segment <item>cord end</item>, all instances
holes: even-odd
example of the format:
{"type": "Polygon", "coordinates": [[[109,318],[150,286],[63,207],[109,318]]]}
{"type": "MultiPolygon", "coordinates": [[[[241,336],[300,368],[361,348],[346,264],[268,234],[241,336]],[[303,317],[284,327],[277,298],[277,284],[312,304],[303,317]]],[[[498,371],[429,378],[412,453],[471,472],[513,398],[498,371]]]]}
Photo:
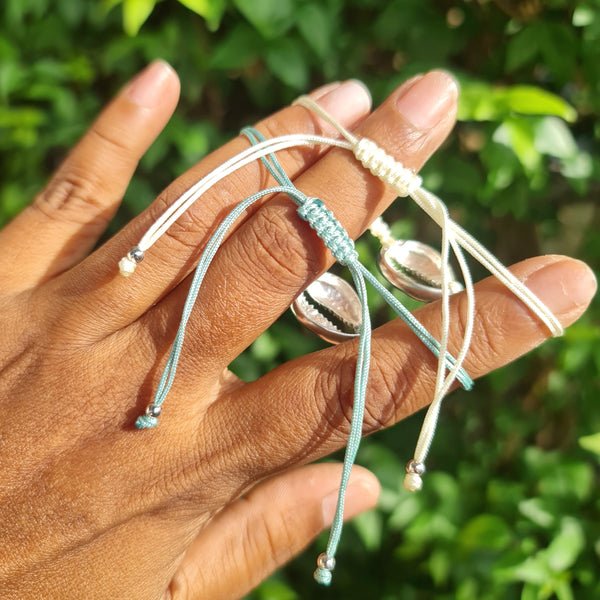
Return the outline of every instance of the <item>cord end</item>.
{"type": "Polygon", "coordinates": [[[148,405],[145,414],[137,418],[135,425],[137,429],[155,428],[158,424],[158,418],[160,415],[162,410],[161,406],[153,403],[148,405]]]}
{"type": "Polygon", "coordinates": [[[407,464],[406,469],[407,473],[404,478],[403,485],[404,489],[414,492],[422,489],[423,483],[421,475],[425,472],[425,466],[424,464],[413,459],[407,464]]]}
{"type": "Polygon", "coordinates": [[[314,573],[314,578],[317,583],[324,586],[330,586],[332,579],[332,572],[335,567],[335,558],[325,553],[319,555],[317,562],[317,568],[314,573]]]}
{"type": "Polygon", "coordinates": [[[135,247],[130,249],[126,256],[121,259],[118,264],[121,275],[128,277],[132,275],[135,271],[137,264],[141,262],[144,258],[144,253],[139,247],[135,247]]]}

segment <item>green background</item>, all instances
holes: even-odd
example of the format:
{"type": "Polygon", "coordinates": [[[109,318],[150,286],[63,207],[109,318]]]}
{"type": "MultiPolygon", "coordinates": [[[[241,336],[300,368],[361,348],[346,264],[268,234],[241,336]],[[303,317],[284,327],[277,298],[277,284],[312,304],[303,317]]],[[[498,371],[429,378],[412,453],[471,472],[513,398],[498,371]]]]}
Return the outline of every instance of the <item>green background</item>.
{"type": "MultiPolygon", "coordinates": [[[[376,103],[407,77],[431,68],[449,68],[461,82],[459,121],[448,141],[423,170],[425,185],[445,198],[455,218],[508,264],[538,253],[559,252],[585,259],[596,271],[600,262],[599,160],[600,120],[600,1],[476,0],[436,0],[132,0],[101,2],[74,0],[4,0],[0,8],[0,224],[7,221],[31,200],[104,103],[135,73],[157,56],[170,61],[182,78],[182,98],[176,115],[141,163],[111,232],[149,204],[168,182],[239,130],[309,89],[330,80],[359,77],[370,87],[376,103]]],[[[413,496],[401,490],[404,465],[414,448],[422,413],[364,441],[358,462],[374,470],[384,486],[380,507],[346,527],[332,589],[318,589],[312,580],[315,556],[324,548],[325,538],[251,594],[253,600],[291,600],[297,598],[451,599],[583,599],[600,597],[600,501],[598,497],[600,328],[597,301],[581,321],[534,353],[478,382],[473,393],[455,392],[445,404],[423,492],[413,496]]],[[[286,359],[323,346],[286,315],[232,366],[242,376],[251,380],[286,359]]],[[[386,215],[397,235],[435,243],[435,231],[413,206],[399,201],[386,215]]],[[[378,247],[372,239],[358,241],[361,257],[370,265],[378,247]]],[[[372,308],[376,323],[387,319],[387,311],[374,298],[372,308]]]]}

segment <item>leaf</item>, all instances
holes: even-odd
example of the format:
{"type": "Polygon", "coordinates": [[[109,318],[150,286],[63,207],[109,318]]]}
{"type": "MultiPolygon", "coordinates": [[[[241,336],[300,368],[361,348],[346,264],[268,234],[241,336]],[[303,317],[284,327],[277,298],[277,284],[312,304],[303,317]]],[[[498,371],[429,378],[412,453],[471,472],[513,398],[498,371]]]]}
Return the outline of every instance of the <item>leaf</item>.
{"type": "Polygon", "coordinates": [[[574,122],[577,118],[577,112],[570,104],[558,96],[535,86],[513,86],[505,90],[508,107],[513,111],[522,114],[552,115],[560,117],[569,122],[574,122]]]}
{"type": "Polygon", "coordinates": [[[558,573],[566,571],[574,565],[582,551],[585,545],[585,537],[581,525],[573,517],[564,517],[561,523],[561,528],[558,534],[551,542],[546,551],[546,556],[549,568],[553,571],[558,573]]]}
{"type": "Polygon", "coordinates": [[[123,0],[123,24],[125,32],[130,36],[136,36],[141,27],[148,18],[154,9],[157,0],[123,0]]]}
{"type": "Polygon", "coordinates": [[[300,90],[305,89],[308,84],[309,73],[307,63],[303,54],[301,46],[297,44],[292,40],[284,37],[275,44],[269,46],[265,53],[265,61],[270,70],[273,74],[287,85],[293,88],[300,90]]]}
{"type": "Polygon", "coordinates": [[[225,0],[179,0],[180,3],[205,19],[208,27],[211,31],[215,31],[219,27],[226,5],[225,0]]]}
{"type": "Polygon", "coordinates": [[[575,156],[578,151],[577,145],[569,129],[563,120],[556,117],[546,117],[538,121],[535,125],[535,146],[538,151],[547,155],[565,159],[575,156]]]}
{"type": "Polygon", "coordinates": [[[586,152],[580,152],[573,156],[568,157],[561,162],[560,171],[563,176],[570,179],[578,179],[587,180],[592,176],[594,168],[592,156],[586,152]]]}
{"type": "Polygon", "coordinates": [[[530,174],[534,173],[541,163],[541,156],[535,147],[535,133],[533,128],[530,123],[521,118],[515,117],[506,119],[494,133],[493,137],[493,141],[504,144],[512,149],[515,154],[526,171],[530,174]]]}
{"type": "Polygon", "coordinates": [[[578,440],[579,445],[584,449],[595,454],[600,457],[600,432],[586,436],[580,437],[578,440]]]}
{"type": "Polygon", "coordinates": [[[263,37],[270,39],[283,36],[288,29],[293,25],[294,19],[294,4],[292,0],[233,0],[236,7],[263,37]]]}
{"type": "Polygon", "coordinates": [[[300,7],[296,12],[296,20],[298,29],[306,42],[321,59],[326,58],[331,49],[331,41],[333,37],[332,30],[332,25],[333,21],[322,6],[315,3],[311,3],[300,7]]]}
{"type": "Polygon", "coordinates": [[[506,70],[510,72],[515,70],[527,63],[533,60],[539,51],[539,46],[538,39],[539,35],[535,26],[526,27],[522,30],[510,40],[507,47],[506,60],[506,70]]]}
{"type": "Polygon", "coordinates": [[[214,69],[221,69],[225,70],[238,69],[242,69],[256,61],[262,46],[263,42],[257,32],[244,23],[240,23],[231,30],[225,39],[218,44],[215,49],[210,58],[210,66],[214,69]]]}
{"type": "Polygon", "coordinates": [[[500,120],[514,113],[526,115],[548,115],[560,117],[570,122],[576,121],[577,111],[567,102],[557,95],[535,86],[522,85],[509,87],[492,87],[481,82],[461,81],[461,91],[459,99],[458,120],[465,120],[487,121],[500,120]]]}
{"type": "Polygon", "coordinates": [[[518,506],[519,512],[540,527],[547,528],[551,527],[555,521],[555,517],[551,510],[547,507],[542,498],[531,498],[519,502],[518,506]]]}
{"type": "Polygon", "coordinates": [[[459,540],[462,547],[470,551],[481,549],[486,549],[501,550],[507,547],[512,541],[512,535],[509,528],[503,520],[496,515],[490,514],[482,514],[473,518],[464,526],[459,535],[459,540]]]}

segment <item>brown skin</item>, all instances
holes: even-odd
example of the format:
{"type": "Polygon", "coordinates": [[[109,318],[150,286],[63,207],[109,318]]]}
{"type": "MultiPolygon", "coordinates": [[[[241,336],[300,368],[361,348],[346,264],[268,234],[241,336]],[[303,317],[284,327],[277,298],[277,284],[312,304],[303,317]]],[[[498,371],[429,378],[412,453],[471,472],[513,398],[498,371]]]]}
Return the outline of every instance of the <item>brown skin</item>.
{"type": "MultiPolygon", "coordinates": [[[[304,286],[328,266],[332,259],[286,198],[277,197],[255,209],[230,233],[207,275],[191,320],[176,380],[157,429],[138,432],[131,425],[151,399],[175,333],[194,263],[221,217],[239,201],[267,184],[264,170],[257,163],[230,177],[202,199],[152,248],[132,278],[118,275],[117,263],[166,206],[194,182],[248,144],[240,138],[221,148],[179,178],[145,211],[104,246],[87,256],[116,209],[140,157],[165,125],[175,107],[179,91],[176,74],[163,63],[152,64],[109,105],[34,203],[0,233],[0,392],[2,415],[0,422],[0,587],[5,598],[237,599],[301,549],[330,522],[341,467],[331,464],[301,466],[346,444],[356,344],[349,343],[292,361],[250,385],[228,373],[227,365],[280,315],[304,286]]],[[[419,169],[453,127],[457,88],[447,74],[436,72],[408,81],[371,115],[367,96],[358,84],[331,84],[314,95],[349,128],[372,138],[409,167],[419,169]]],[[[425,405],[432,398],[434,359],[401,322],[393,322],[375,331],[365,433],[387,426],[425,405]]],[[[279,160],[302,191],[322,198],[355,237],[394,199],[344,151],[317,149],[283,152],[279,160]]],[[[477,284],[478,309],[473,345],[465,367],[474,378],[506,363],[541,343],[549,332],[494,279],[477,284]]],[[[516,265],[512,271],[541,297],[566,326],[581,316],[595,291],[595,278],[584,264],[564,257],[541,257],[516,265]]],[[[333,132],[302,107],[288,107],[257,125],[267,137],[293,132],[333,132]]],[[[348,493],[348,517],[374,506],[379,486],[371,474],[357,467],[348,493]]],[[[439,329],[439,306],[421,308],[418,317],[435,334],[439,329]]],[[[454,315],[463,315],[464,297],[452,297],[454,315]]],[[[459,334],[460,317],[453,320],[459,334]]]]}

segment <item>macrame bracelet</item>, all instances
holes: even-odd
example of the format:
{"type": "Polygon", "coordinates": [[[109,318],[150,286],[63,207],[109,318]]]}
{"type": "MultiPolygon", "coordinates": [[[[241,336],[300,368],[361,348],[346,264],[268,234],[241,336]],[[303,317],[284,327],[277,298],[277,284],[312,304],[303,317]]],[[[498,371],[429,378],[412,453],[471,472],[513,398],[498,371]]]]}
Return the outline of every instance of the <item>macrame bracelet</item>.
{"type": "Polygon", "coordinates": [[[121,274],[131,277],[147,251],[198,198],[220,180],[253,161],[261,159],[279,185],[258,192],[239,203],[219,225],[209,241],[198,264],[184,305],[180,324],[154,398],[144,414],[137,419],[136,428],[155,428],[165,399],[173,383],[184,340],[186,327],[204,277],[229,228],[254,203],[270,193],[285,193],[298,206],[297,211],[323,241],[336,259],[350,271],[361,304],[362,318],[355,375],[353,408],[350,432],[344,462],[337,507],[326,552],[319,557],[314,579],[327,586],[331,581],[336,552],[342,530],[345,492],[361,438],[370,358],[371,327],[367,303],[366,280],[370,283],[419,338],[438,358],[434,396],[424,421],[413,458],[408,462],[404,485],[409,490],[421,489],[426,457],[432,441],[443,397],[457,378],[467,390],[473,385],[462,366],[469,348],[474,326],[475,304],[473,285],[462,248],[482,264],[529,307],[555,336],[562,334],[562,327],[556,318],[536,296],[471,236],[451,219],[445,206],[439,198],[422,188],[422,180],[369,139],[356,137],[344,128],[310,98],[302,97],[297,102],[327,121],[343,136],[343,140],[312,135],[295,134],[266,140],[255,130],[250,128],[243,131],[253,144],[250,148],[233,157],[194,185],[172,204],[119,263],[121,274]],[[387,184],[401,197],[410,196],[441,228],[442,283],[441,288],[442,332],[439,343],[418,321],[360,262],[352,241],[332,212],[319,199],[307,197],[295,187],[276,159],[275,152],[294,147],[315,145],[337,146],[351,151],[364,167],[387,184]],[[452,250],[461,270],[467,301],[467,317],[460,350],[455,359],[447,353],[450,325],[449,295],[452,278],[449,261],[452,250]]]}

